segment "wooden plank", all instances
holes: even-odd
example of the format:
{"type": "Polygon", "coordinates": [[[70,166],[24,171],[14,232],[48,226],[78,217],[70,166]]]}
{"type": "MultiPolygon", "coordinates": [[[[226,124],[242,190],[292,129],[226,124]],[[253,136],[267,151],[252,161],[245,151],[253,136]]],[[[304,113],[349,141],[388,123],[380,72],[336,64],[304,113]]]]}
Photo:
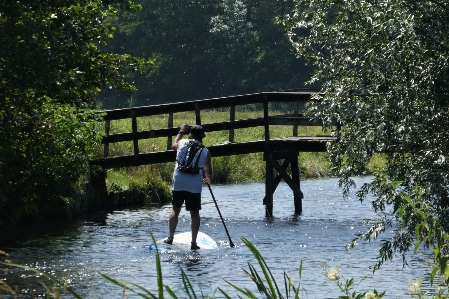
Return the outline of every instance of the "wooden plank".
{"type": "MultiPolygon", "coordinates": [[[[105,133],[106,137],[109,136],[110,130],[110,122],[108,119],[105,123],[105,133]]],[[[104,157],[108,157],[109,155],[109,142],[105,142],[104,145],[104,157]]]]}
{"type": "MultiPolygon", "coordinates": [[[[271,102],[297,102],[295,101],[305,102],[310,101],[312,95],[318,94],[321,91],[317,89],[310,89],[308,90],[289,92],[268,92],[217,98],[175,103],[149,106],[136,107],[132,108],[137,111],[139,116],[147,116],[180,112],[195,111],[195,103],[199,103],[202,109],[212,109],[226,107],[233,105],[244,105],[260,103],[264,100],[271,102]]],[[[131,117],[131,108],[122,109],[106,110],[105,120],[109,120],[129,118],[131,117]]]]}
{"type": "Polygon", "coordinates": [[[274,160],[271,161],[271,162],[273,166],[276,170],[282,177],[284,180],[289,186],[293,191],[295,195],[296,196],[300,198],[304,197],[303,196],[303,194],[299,187],[281,166],[278,161],[274,160]]]}
{"type": "MultiPolygon", "coordinates": [[[[172,128],[173,126],[173,113],[169,113],[168,120],[168,128],[172,128]]],[[[168,135],[167,138],[167,150],[170,150],[171,148],[173,135],[168,135]]]]}
{"type": "MultiPolygon", "coordinates": [[[[279,184],[282,179],[282,176],[278,173],[274,179],[273,182],[273,187],[272,189],[273,195],[279,184]]],[[[282,167],[285,171],[287,169],[290,162],[290,159],[285,159],[283,162],[282,167]]],[[[264,203],[266,202],[266,198],[265,197],[263,201],[264,203]]]]}
{"type": "MultiPolygon", "coordinates": [[[[322,123],[318,121],[313,121],[308,118],[304,117],[279,117],[271,116],[273,117],[269,117],[269,124],[272,125],[292,125],[297,127],[298,126],[322,126],[322,123]]],[[[296,131],[296,137],[297,135],[297,129],[296,131]]],[[[295,133],[292,134],[295,136],[295,133]]]]}
{"type": "MultiPolygon", "coordinates": [[[[145,131],[137,132],[136,135],[137,136],[139,140],[146,139],[164,137],[170,136],[174,136],[179,132],[179,128],[168,128],[166,129],[162,129],[145,131]]],[[[135,135],[131,132],[132,133],[125,133],[115,134],[103,137],[102,143],[107,143],[105,142],[111,143],[128,141],[132,141],[133,140],[135,135]]]]}
{"type": "MultiPolygon", "coordinates": [[[[264,118],[255,118],[253,119],[248,119],[209,124],[202,125],[205,132],[219,131],[222,130],[238,129],[262,126],[264,125],[264,118]]],[[[289,125],[298,124],[306,126],[313,126],[318,125],[303,117],[294,118],[286,117],[269,117],[269,125],[289,125]]],[[[144,139],[156,138],[170,136],[175,136],[179,130],[178,128],[167,128],[163,129],[160,129],[136,132],[139,140],[144,139]]],[[[132,133],[126,133],[114,134],[107,136],[103,136],[102,144],[128,141],[132,141],[135,135],[132,133]]]]}
{"type": "Polygon", "coordinates": [[[137,133],[138,133],[137,128],[137,120],[136,111],[133,110],[131,114],[132,116],[132,129],[133,139],[134,157],[135,161],[134,162],[135,165],[139,165],[139,160],[138,162],[139,156],[138,141],[139,139],[137,133]]]}
{"type": "MultiPolygon", "coordinates": [[[[296,101],[294,111],[294,116],[298,116],[299,114],[299,107],[300,103],[296,101]]],[[[298,124],[294,124],[293,129],[293,136],[298,136],[298,124]]]]}
{"type": "MultiPolygon", "coordinates": [[[[326,152],[326,142],[335,141],[335,138],[329,137],[306,137],[299,137],[284,139],[275,139],[270,141],[270,149],[275,152],[278,151],[320,152],[326,152]]],[[[264,152],[265,150],[265,140],[256,141],[237,143],[232,143],[210,146],[207,147],[210,150],[212,157],[226,156],[264,152]]],[[[169,162],[175,162],[175,152],[170,150],[166,151],[139,154],[139,165],[153,164],[169,162]]],[[[102,166],[106,169],[118,168],[130,166],[134,165],[134,155],[128,155],[130,156],[104,158],[91,161],[91,165],[98,165],[102,166]]]]}
{"type": "MultiPolygon", "coordinates": [[[[228,130],[231,128],[237,129],[253,127],[262,126],[264,122],[263,118],[253,119],[241,120],[233,122],[226,122],[211,124],[206,124],[202,125],[205,132],[208,132],[224,130],[228,130]]],[[[165,128],[167,129],[162,129],[143,131],[137,133],[138,139],[146,139],[163,137],[171,135],[175,136],[179,130],[179,128],[165,128]]],[[[114,134],[107,136],[103,137],[102,143],[111,143],[129,141],[133,141],[133,133],[121,133],[119,134],[114,134]]]]}
{"type": "Polygon", "coordinates": [[[199,102],[195,102],[194,106],[195,108],[196,124],[197,125],[201,125],[201,117],[200,112],[201,114],[201,108],[199,102]]]}
{"type": "MultiPolygon", "coordinates": [[[[158,138],[160,137],[175,136],[179,130],[178,128],[173,128],[169,126],[169,128],[139,131],[136,136],[133,132],[108,135],[103,137],[102,144],[110,143],[121,142],[134,140],[135,135],[139,140],[143,139],[158,138]]],[[[264,118],[255,118],[253,119],[247,119],[230,121],[226,122],[207,124],[202,125],[205,132],[208,132],[224,130],[230,130],[262,126],[265,126],[264,118]]],[[[307,118],[302,116],[298,117],[284,116],[273,116],[268,118],[269,125],[290,125],[313,126],[321,126],[321,123],[314,122],[307,118]]],[[[228,140],[232,142],[234,141],[228,140]]]]}
{"type": "Polygon", "coordinates": [[[269,116],[268,105],[268,101],[264,101],[263,103],[264,117],[264,128],[265,146],[265,152],[267,152],[268,153],[270,149],[269,146],[270,137],[269,124],[269,116]]]}

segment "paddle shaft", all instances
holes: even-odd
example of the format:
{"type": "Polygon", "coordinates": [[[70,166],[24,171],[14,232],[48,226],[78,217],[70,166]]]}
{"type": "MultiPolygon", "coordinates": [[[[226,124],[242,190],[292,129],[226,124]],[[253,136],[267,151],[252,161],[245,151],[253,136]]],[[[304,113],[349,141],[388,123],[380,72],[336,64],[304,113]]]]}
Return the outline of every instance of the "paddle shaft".
{"type": "Polygon", "coordinates": [[[211,184],[206,183],[208,187],[215,204],[216,207],[220,217],[225,229],[227,235],[230,243],[230,247],[235,247],[234,243],[232,241],[230,236],[223,218],[219,209],[218,205],[211,188],[210,185],[211,184]]]}

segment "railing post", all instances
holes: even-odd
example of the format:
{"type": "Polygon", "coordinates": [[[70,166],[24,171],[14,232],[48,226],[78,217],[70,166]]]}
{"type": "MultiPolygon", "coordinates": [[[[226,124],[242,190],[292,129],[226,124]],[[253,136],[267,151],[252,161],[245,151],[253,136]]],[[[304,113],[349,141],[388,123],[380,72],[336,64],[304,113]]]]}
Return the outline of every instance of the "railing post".
{"type": "MultiPolygon", "coordinates": [[[[230,122],[233,123],[234,123],[235,119],[235,105],[231,105],[230,110],[230,122]]],[[[229,142],[233,143],[234,141],[234,129],[232,126],[229,130],[229,142]]]]}
{"type": "MultiPolygon", "coordinates": [[[[105,131],[106,137],[109,136],[110,128],[110,120],[106,120],[105,123],[105,131]]],[[[109,144],[107,141],[104,145],[104,156],[105,158],[108,157],[109,149],[109,144]]]]}
{"type": "Polygon", "coordinates": [[[263,102],[264,116],[264,128],[265,146],[265,150],[268,151],[269,149],[270,136],[269,129],[269,119],[268,106],[268,102],[266,101],[263,102]]]}
{"type": "Polygon", "coordinates": [[[201,125],[200,107],[199,103],[195,103],[195,107],[196,123],[197,125],[201,125]]]}
{"type": "Polygon", "coordinates": [[[134,163],[135,165],[139,165],[139,149],[138,149],[137,122],[136,111],[134,110],[131,111],[132,121],[132,126],[133,138],[134,156],[134,163]]]}
{"type": "MultiPolygon", "coordinates": [[[[294,111],[294,115],[296,118],[299,114],[299,107],[300,103],[296,101],[294,111]]],[[[298,124],[295,124],[293,127],[293,136],[298,136],[298,124]]]]}
{"type": "MultiPolygon", "coordinates": [[[[173,126],[173,113],[169,113],[168,120],[168,128],[172,128],[173,126]]],[[[167,150],[170,150],[171,149],[172,141],[172,137],[174,136],[170,135],[167,138],[167,150]]]]}

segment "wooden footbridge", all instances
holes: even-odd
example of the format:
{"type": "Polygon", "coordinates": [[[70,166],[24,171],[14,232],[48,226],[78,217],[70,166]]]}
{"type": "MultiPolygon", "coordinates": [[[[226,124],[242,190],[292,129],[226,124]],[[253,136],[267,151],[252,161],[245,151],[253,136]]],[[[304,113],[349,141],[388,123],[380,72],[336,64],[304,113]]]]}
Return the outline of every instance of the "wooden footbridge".
{"type": "Polygon", "coordinates": [[[326,152],[326,143],[336,140],[330,136],[298,136],[298,126],[321,126],[321,124],[310,120],[303,115],[301,109],[319,90],[302,90],[288,92],[270,92],[167,104],[111,110],[105,111],[105,134],[102,142],[104,146],[104,158],[91,161],[90,192],[90,207],[94,209],[102,206],[101,201],[107,195],[105,179],[107,170],[110,169],[170,162],[174,163],[176,154],[171,148],[172,140],[179,130],[179,123],[174,128],[173,119],[174,113],[185,112],[191,112],[195,114],[196,124],[201,124],[206,132],[221,131],[229,131],[228,142],[215,145],[210,145],[205,142],[213,157],[237,155],[263,152],[266,166],[265,196],[262,203],[266,206],[266,213],[271,216],[273,209],[273,194],[282,178],[294,192],[295,213],[300,214],[302,210],[302,204],[303,194],[300,188],[300,175],[298,161],[299,152],[326,152]],[[168,122],[166,128],[147,130],[138,128],[137,118],[156,115],[168,115],[168,122]],[[234,142],[235,130],[249,127],[264,127],[264,139],[241,142],[234,142]],[[139,152],[139,141],[145,139],[167,137],[167,147],[165,151],[149,152],[139,152]],[[214,123],[202,123],[201,112],[206,109],[225,109],[229,109],[229,121],[214,123]],[[263,117],[251,119],[235,119],[236,113],[236,107],[253,104],[260,105],[263,110],[263,117]],[[118,142],[133,142],[133,154],[117,157],[109,157],[109,145],[118,142]],[[131,119],[132,127],[129,133],[109,134],[111,120],[131,119]],[[270,129],[272,125],[292,126],[292,135],[281,138],[270,138],[270,129]],[[281,115],[270,115],[269,110],[274,103],[289,103],[293,108],[291,112],[281,115]],[[286,171],[290,165],[291,175],[286,171]]]}

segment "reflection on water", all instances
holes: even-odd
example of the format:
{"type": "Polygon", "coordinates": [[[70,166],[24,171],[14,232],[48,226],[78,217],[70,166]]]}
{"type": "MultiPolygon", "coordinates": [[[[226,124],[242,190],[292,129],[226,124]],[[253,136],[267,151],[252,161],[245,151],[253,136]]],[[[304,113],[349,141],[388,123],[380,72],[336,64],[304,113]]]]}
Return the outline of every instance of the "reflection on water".
{"type": "MultiPolygon", "coordinates": [[[[298,273],[300,261],[304,261],[301,285],[307,292],[307,298],[336,298],[339,294],[337,286],[324,277],[320,264],[325,261],[330,267],[340,266],[340,274],[349,279],[354,276],[357,290],[387,290],[387,298],[407,298],[408,282],[424,276],[429,271],[419,255],[409,260],[410,267],[403,269],[400,258],[387,264],[374,274],[369,268],[375,261],[379,243],[368,244],[362,243],[345,253],[345,246],[354,236],[367,228],[363,220],[374,216],[370,208],[369,202],[361,204],[356,198],[343,199],[336,179],[304,180],[301,185],[305,196],[302,215],[294,215],[293,194],[287,185],[281,183],[274,197],[274,219],[266,219],[262,201],[265,189],[263,184],[221,185],[211,186],[236,248],[230,248],[227,236],[210,194],[204,189],[201,230],[216,240],[219,246],[216,250],[203,250],[161,254],[163,282],[168,285],[179,295],[183,295],[180,267],[185,271],[199,294],[211,295],[218,285],[231,294],[237,294],[224,281],[225,279],[241,287],[246,287],[257,294],[257,289],[241,269],[247,269],[247,263],[258,264],[250,252],[243,244],[240,237],[244,236],[252,242],[263,255],[281,287],[284,271],[293,276],[296,284],[300,283],[298,273]]],[[[155,253],[147,249],[151,242],[150,232],[159,240],[167,235],[167,218],[171,207],[167,205],[160,208],[125,210],[105,215],[101,221],[83,221],[74,225],[48,227],[44,230],[24,233],[14,239],[0,240],[0,249],[7,251],[15,262],[31,266],[70,280],[70,285],[86,298],[118,298],[121,294],[121,289],[100,277],[99,272],[115,278],[131,281],[152,291],[156,291],[155,253]]],[[[17,285],[23,294],[42,293],[41,278],[29,278],[24,282],[23,276],[34,276],[29,273],[16,269],[7,269],[0,277],[11,285],[17,285]]],[[[189,212],[182,211],[177,232],[190,231],[189,212]]],[[[357,178],[359,185],[368,178],[357,178]]],[[[127,293],[132,298],[138,297],[127,293]]]]}

